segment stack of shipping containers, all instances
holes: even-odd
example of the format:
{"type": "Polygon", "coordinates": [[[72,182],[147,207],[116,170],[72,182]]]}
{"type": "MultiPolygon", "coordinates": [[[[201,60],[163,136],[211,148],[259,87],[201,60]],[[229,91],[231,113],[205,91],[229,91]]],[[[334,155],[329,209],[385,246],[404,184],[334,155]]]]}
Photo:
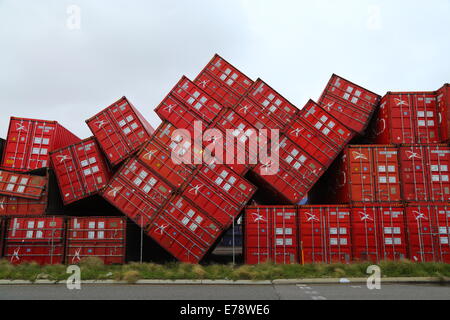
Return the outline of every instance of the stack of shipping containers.
{"type": "Polygon", "coordinates": [[[300,110],[262,79],[253,80],[216,54],[193,81],[183,76],[155,109],[162,122],[155,130],[125,96],[85,121],[94,136],[82,140],[55,121],[11,117],[7,139],[0,141],[0,236],[0,253],[12,262],[35,261],[39,263],[78,263],[81,259],[92,256],[99,257],[107,264],[125,263],[127,247],[127,224],[135,224],[145,234],[179,261],[197,264],[205,258],[242,216],[242,240],[244,262],[251,264],[272,261],[279,264],[396,260],[406,258],[416,261],[441,261],[450,263],[450,178],[450,110],[450,93],[448,83],[436,91],[410,92],[389,92],[382,97],[333,73],[317,103],[311,100],[300,110]],[[103,216],[94,210],[80,211],[81,203],[92,209],[98,204],[111,211],[103,216]],[[299,205],[307,196],[309,200],[306,205],[299,205]],[[261,150],[267,150],[267,157],[262,157],[261,150]]]}

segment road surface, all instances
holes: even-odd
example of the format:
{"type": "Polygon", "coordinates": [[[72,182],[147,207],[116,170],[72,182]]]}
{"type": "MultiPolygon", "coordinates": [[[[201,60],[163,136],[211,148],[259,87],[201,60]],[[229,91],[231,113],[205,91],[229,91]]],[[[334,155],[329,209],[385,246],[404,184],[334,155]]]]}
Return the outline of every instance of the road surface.
{"type": "Polygon", "coordinates": [[[383,284],[380,290],[369,290],[365,285],[349,284],[321,285],[164,285],[110,285],[88,284],[82,285],[81,290],[68,290],[65,285],[0,285],[0,300],[25,300],[34,299],[51,300],[55,299],[122,300],[260,300],[359,300],[395,300],[399,299],[414,300],[450,300],[450,286],[431,285],[383,284]]]}

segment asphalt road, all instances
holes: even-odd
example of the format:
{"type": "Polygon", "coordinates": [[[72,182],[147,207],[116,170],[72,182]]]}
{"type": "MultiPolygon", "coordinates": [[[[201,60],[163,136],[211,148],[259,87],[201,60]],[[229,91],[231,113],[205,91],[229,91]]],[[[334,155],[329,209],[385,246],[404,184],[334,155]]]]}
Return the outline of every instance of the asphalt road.
{"type": "Polygon", "coordinates": [[[382,284],[381,290],[370,290],[364,285],[347,284],[325,285],[165,285],[111,285],[85,284],[78,290],[68,290],[65,285],[0,285],[0,300],[34,300],[38,299],[45,300],[85,299],[90,300],[215,300],[362,300],[396,300],[400,299],[411,300],[450,300],[450,286],[428,285],[414,285],[382,284]]]}

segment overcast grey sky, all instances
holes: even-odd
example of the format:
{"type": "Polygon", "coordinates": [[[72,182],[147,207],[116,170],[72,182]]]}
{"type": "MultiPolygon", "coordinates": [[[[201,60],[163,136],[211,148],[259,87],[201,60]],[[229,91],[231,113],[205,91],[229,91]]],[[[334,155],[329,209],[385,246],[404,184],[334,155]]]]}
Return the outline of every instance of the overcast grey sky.
{"type": "Polygon", "coordinates": [[[298,107],[302,107],[309,98],[317,99],[332,73],[336,73],[380,94],[387,91],[436,90],[445,82],[450,82],[450,0],[409,1],[397,0],[307,0],[166,0],[162,1],[62,0],[0,0],[0,137],[5,138],[10,115],[58,121],[83,139],[91,134],[84,121],[122,96],[127,96],[155,128],[160,122],[153,110],[183,74],[193,79],[216,52],[254,79],[261,77],[298,107]],[[76,11],[78,7],[81,11],[78,21],[76,11]]]}

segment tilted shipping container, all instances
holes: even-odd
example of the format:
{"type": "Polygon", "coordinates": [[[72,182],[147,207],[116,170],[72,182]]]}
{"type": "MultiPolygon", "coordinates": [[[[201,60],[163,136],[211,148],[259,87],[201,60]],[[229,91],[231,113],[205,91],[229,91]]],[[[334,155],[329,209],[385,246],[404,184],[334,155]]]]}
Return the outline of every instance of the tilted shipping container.
{"type": "Polygon", "coordinates": [[[290,125],[292,116],[293,118],[298,111],[298,110],[295,106],[277,92],[261,79],[257,79],[250,89],[247,96],[257,103],[260,108],[261,113],[269,117],[278,122],[280,129],[290,125]]]}
{"type": "Polygon", "coordinates": [[[309,153],[313,157],[324,166],[328,167],[352,138],[353,138],[355,133],[347,128],[314,102],[311,99],[305,106],[292,120],[292,124],[285,132],[286,136],[309,153]]]}
{"type": "Polygon", "coordinates": [[[186,77],[184,75],[155,110],[155,111],[161,119],[169,122],[178,127],[180,124],[180,117],[192,117],[200,120],[209,125],[216,117],[223,108],[223,106],[216,101],[186,77]]]}
{"type": "Polygon", "coordinates": [[[442,88],[437,91],[437,104],[439,119],[439,125],[441,141],[444,142],[450,142],[450,84],[445,84],[442,88]]]}
{"type": "Polygon", "coordinates": [[[42,168],[29,172],[32,174],[42,176],[47,180],[42,195],[39,199],[29,199],[13,196],[0,196],[0,216],[41,216],[47,214],[59,214],[63,209],[63,204],[60,198],[59,192],[53,171],[47,168],[42,168]]]}
{"type": "Polygon", "coordinates": [[[113,166],[117,165],[135,153],[152,134],[154,130],[152,127],[137,109],[129,101],[125,96],[86,121],[87,124],[94,135],[100,147],[106,156],[108,160],[113,166]]]}
{"type": "Polygon", "coordinates": [[[125,263],[126,249],[126,226],[127,220],[123,217],[70,217],[67,222],[66,251],[66,261],[69,265],[78,263],[83,259],[89,257],[97,257],[101,259],[104,264],[121,264],[125,263]]]}
{"type": "Polygon", "coordinates": [[[107,184],[112,174],[106,161],[95,139],[91,137],[80,142],[62,149],[58,149],[51,153],[51,159],[63,200],[65,204],[69,204],[97,193],[107,184]]]}
{"type": "Polygon", "coordinates": [[[214,218],[182,196],[176,195],[168,202],[161,212],[148,228],[147,233],[164,248],[181,262],[192,263],[198,263],[215,243],[223,231],[222,227],[214,218]]]}
{"type": "Polygon", "coordinates": [[[182,195],[204,210],[221,225],[222,229],[226,229],[230,226],[240,213],[243,208],[255,193],[256,189],[252,184],[224,165],[217,165],[213,164],[208,166],[206,165],[202,166],[197,173],[192,179],[182,193],[182,195]]]}
{"type": "Polygon", "coordinates": [[[20,174],[15,172],[11,172],[5,171],[0,170],[0,196],[12,196],[29,199],[39,199],[42,195],[46,185],[48,181],[46,177],[27,174],[20,174]]]}
{"type": "Polygon", "coordinates": [[[333,74],[322,95],[319,100],[319,104],[328,112],[348,128],[358,133],[363,133],[369,123],[371,117],[381,98],[380,96],[351,82],[333,74]]]}
{"type": "Polygon", "coordinates": [[[316,160],[304,150],[290,140],[289,138],[282,136],[280,139],[279,146],[276,150],[279,154],[279,159],[278,172],[274,174],[269,168],[274,164],[270,163],[260,163],[254,168],[253,173],[259,175],[256,179],[268,187],[273,190],[289,203],[296,204],[307,195],[308,192],[318,180],[325,170],[324,166],[316,160]]]}
{"type": "Polygon", "coordinates": [[[28,171],[51,166],[49,155],[51,151],[55,150],[80,141],[75,135],[55,121],[11,117],[8,132],[6,144],[3,151],[2,168],[15,171],[28,171]]]}
{"type": "Polygon", "coordinates": [[[241,97],[245,95],[253,84],[252,80],[228,62],[218,55],[216,53],[214,56],[206,66],[196,78],[195,83],[211,96],[224,106],[231,108],[239,101],[241,97]]]}
{"type": "Polygon", "coordinates": [[[197,169],[193,164],[183,164],[182,154],[171,149],[173,144],[174,143],[164,143],[164,141],[160,140],[160,130],[164,131],[166,129],[159,129],[166,124],[163,123],[155,132],[151,139],[147,142],[137,154],[137,158],[148,167],[150,168],[175,188],[180,188],[185,185],[188,180],[190,179],[197,169]]]}
{"type": "Polygon", "coordinates": [[[141,227],[144,228],[153,220],[159,211],[173,194],[173,190],[162,178],[158,176],[141,162],[134,157],[126,161],[110,180],[108,184],[101,193],[100,195],[141,227]]]}

